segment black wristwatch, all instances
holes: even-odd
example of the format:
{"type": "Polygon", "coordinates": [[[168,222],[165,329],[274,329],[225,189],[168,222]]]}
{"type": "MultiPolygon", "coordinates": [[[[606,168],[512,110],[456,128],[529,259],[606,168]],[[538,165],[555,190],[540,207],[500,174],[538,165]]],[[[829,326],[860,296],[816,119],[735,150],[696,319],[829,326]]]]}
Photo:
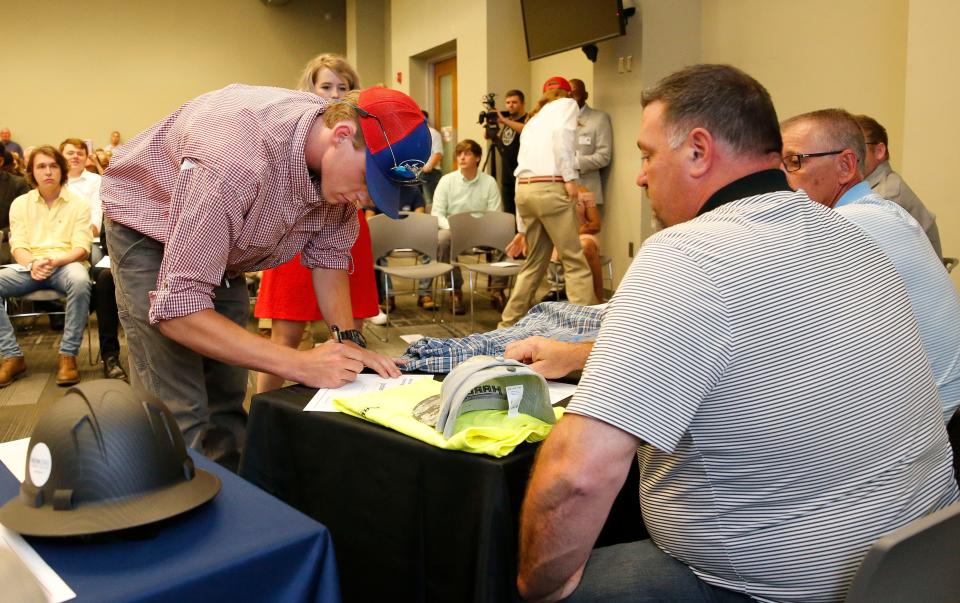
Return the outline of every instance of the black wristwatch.
{"type": "Polygon", "coordinates": [[[367,348],[367,343],[362,333],[358,330],[354,329],[344,330],[340,331],[341,340],[349,340],[363,348],[367,348]]]}

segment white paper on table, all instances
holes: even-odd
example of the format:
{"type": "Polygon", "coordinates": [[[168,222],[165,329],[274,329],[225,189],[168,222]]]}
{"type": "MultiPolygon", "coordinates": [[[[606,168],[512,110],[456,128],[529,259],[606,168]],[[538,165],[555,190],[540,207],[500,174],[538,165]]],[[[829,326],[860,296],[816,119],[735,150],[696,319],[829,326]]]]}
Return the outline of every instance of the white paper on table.
{"type": "MultiPolygon", "coordinates": [[[[12,550],[37,579],[43,590],[49,603],[61,603],[75,598],[76,594],[20,535],[0,525],[0,546],[12,550]]],[[[19,440],[0,444],[0,460],[14,475],[19,481],[23,481],[26,462],[26,455],[29,443],[29,437],[19,440]]]]}
{"type": "Polygon", "coordinates": [[[403,385],[407,385],[422,379],[433,379],[433,375],[404,375],[395,379],[386,379],[374,374],[359,374],[356,381],[334,389],[319,389],[304,409],[304,411],[319,412],[338,412],[333,403],[333,399],[351,397],[366,393],[380,391],[403,385]]]}
{"type": "Polygon", "coordinates": [[[573,395],[577,388],[576,384],[563,383],[549,380],[547,382],[551,405],[555,405],[571,395],[573,395]]]}
{"type": "Polygon", "coordinates": [[[408,344],[412,344],[424,337],[422,334],[407,334],[405,335],[400,335],[400,338],[408,344]]]}
{"type": "Polygon", "coordinates": [[[516,267],[521,265],[520,263],[507,261],[498,261],[487,264],[490,266],[493,267],[516,267]]]}
{"type": "Polygon", "coordinates": [[[20,264],[16,263],[12,263],[10,264],[6,264],[0,265],[0,267],[5,268],[10,268],[18,272],[29,272],[28,268],[20,264]]]}
{"type": "Polygon", "coordinates": [[[111,268],[111,263],[110,258],[107,254],[93,267],[98,268],[104,268],[108,269],[111,268]]]}
{"type": "Polygon", "coordinates": [[[0,443],[0,460],[14,476],[19,482],[23,482],[25,478],[25,470],[26,458],[29,445],[29,437],[4,443],[0,443]]]}

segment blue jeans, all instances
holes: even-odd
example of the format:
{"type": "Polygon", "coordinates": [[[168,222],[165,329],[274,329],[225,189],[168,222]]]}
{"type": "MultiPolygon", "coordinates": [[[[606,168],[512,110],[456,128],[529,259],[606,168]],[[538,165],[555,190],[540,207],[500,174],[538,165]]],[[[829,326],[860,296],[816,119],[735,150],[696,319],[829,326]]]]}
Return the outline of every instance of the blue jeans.
{"type": "Polygon", "coordinates": [[[688,566],[666,554],[649,539],[595,549],[587,563],[580,585],[565,601],[572,603],[599,601],[614,603],[619,601],[628,602],[704,602],[731,603],[752,601],[751,597],[744,594],[713,586],[699,579],[688,566]]]}
{"type": "MultiPolygon", "coordinates": [[[[56,269],[50,277],[43,281],[35,281],[28,272],[19,272],[10,268],[0,268],[0,297],[18,297],[42,289],[52,289],[66,296],[64,328],[59,353],[63,355],[76,356],[79,352],[89,315],[91,284],[86,267],[77,261],[56,269]]],[[[5,306],[0,311],[0,354],[5,358],[23,355],[16,339],[13,326],[10,321],[5,306]]]]}

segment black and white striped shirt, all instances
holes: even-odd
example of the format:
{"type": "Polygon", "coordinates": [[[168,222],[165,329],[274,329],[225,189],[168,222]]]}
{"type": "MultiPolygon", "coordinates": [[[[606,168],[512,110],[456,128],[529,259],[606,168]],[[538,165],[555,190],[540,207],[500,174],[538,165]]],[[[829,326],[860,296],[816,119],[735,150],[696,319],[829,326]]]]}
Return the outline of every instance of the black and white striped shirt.
{"type": "Polygon", "coordinates": [[[868,546],[881,535],[960,498],[952,472],[951,455],[937,394],[904,286],[893,265],[870,237],[836,212],[812,202],[804,193],[774,192],[732,201],[689,222],[661,231],[645,243],[607,309],[596,344],[568,412],[591,416],[628,432],[647,442],[637,450],[641,471],[640,500],[647,527],[657,545],[692,568],[705,581],[768,601],[832,601],[841,600],[868,546]]]}

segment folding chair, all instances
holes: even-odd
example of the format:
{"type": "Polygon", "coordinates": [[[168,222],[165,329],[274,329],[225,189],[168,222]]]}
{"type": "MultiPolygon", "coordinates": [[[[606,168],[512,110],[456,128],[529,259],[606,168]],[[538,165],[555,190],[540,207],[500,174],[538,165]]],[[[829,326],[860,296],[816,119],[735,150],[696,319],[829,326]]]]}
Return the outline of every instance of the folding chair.
{"type": "MultiPolygon", "coordinates": [[[[401,212],[400,219],[394,220],[385,215],[378,215],[368,219],[376,270],[394,277],[414,280],[414,288],[409,291],[401,291],[400,294],[416,294],[418,291],[417,280],[426,278],[433,279],[451,272],[453,267],[451,264],[437,261],[437,245],[438,221],[435,216],[410,212],[401,212]],[[430,257],[430,263],[398,266],[381,266],[375,261],[388,255],[396,249],[412,249],[420,252],[414,257],[419,258],[419,253],[430,257]]],[[[388,304],[383,338],[375,334],[382,342],[387,342],[389,337],[390,315],[388,304]]],[[[452,291],[452,285],[448,288],[438,289],[434,280],[432,291],[435,298],[438,290],[452,291]]],[[[443,324],[439,309],[434,316],[433,321],[443,324]]],[[[389,283],[386,283],[384,294],[388,299],[391,294],[389,283]]]]}
{"type": "Polygon", "coordinates": [[[513,214],[497,211],[469,212],[448,216],[451,234],[451,258],[455,265],[468,271],[470,291],[470,331],[474,331],[475,310],[474,305],[475,283],[474,279],[476,274],[483,274],[489,277],[514,277],[522,270],[522,262],[496,262],[492,264],[479,262],[467,263],[458,261],[459,256],[472,253],[475,248],[489,248],[503,252],[515,235],[516,220],[513,214]]]}
{"type": "Polygon", "coordinates": [[[872,545],[857,572],[846,597],[846,603],[890,603],[908,601],[941,602],[954,602],[960,600],[960,518],[960,502],[918,519],[882,537],[872,545]]]}

